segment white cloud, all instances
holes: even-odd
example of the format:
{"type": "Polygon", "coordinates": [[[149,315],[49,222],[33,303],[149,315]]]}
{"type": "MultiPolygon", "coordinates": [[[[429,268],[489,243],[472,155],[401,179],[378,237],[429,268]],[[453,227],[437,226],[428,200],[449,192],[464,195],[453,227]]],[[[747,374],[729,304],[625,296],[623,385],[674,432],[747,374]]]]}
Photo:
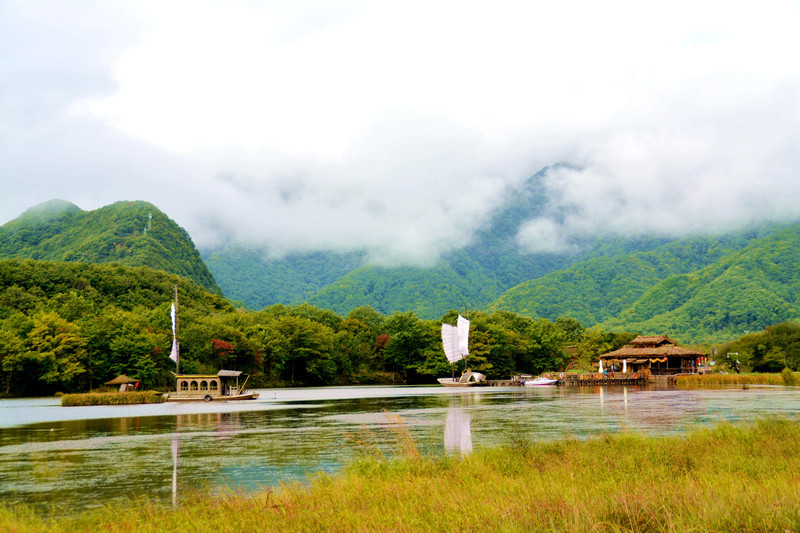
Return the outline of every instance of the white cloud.
{"type": "Polygon", "coordinates": [[[800,121],[799,11],[796,2],[776,1],[753,6],[727,2],[570,2],[408,0],[403,2],[121,1],[113,2],[5,1],[0,8],[0,111],[1,214],[6,221],[34,203],[59,196],[88,209],[123,199],[151,200],[188,229],[199,244],[210,244],[222,234],[256,240],[276,250],[365,248],[387,261],[432,262],[440,252],[462,245],[509,190],[545,165],[568,160],[581,170],[562,168],[547,175],[551,210],[524,227],[519,241],[536,249],[562,249],[577,235],[653,231],[670,234],[717,229],[756,220],[800,215],[797,179],[800,121]]]}

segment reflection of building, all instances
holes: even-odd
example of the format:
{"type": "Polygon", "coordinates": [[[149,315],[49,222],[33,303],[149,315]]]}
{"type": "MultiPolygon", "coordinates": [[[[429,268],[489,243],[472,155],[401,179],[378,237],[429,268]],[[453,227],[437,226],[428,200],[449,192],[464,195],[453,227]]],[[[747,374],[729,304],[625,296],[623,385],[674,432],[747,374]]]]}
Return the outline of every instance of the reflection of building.
{"type": "Polygon", "coordinates": [[[702,359],[706,357],[704,353],[679,347],[665,335],[659,336],[638,336],[627,345],[619,349],[599,356],[604,366],[612,365],[625,367],[628,372],[650,373],[654,375],[670,375],[682,373],[696,373],[702,359]]]}

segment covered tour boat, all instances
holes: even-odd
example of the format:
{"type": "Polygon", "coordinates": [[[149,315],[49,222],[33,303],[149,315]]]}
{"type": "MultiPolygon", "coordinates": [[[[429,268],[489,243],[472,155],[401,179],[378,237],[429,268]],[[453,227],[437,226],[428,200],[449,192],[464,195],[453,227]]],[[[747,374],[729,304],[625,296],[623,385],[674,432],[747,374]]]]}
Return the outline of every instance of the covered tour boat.
{"type": "Polygon", "coordinates": [[[192,374],[176,375],[176,392],[169,393],[166,401],[218,401],[249,400],[258,398],[259,393],[249,392],[244,388],[249,378],[249,375],[240,386],[239,379],[243,372],[228,370],[220,370],[216,375],[192,374]]]}

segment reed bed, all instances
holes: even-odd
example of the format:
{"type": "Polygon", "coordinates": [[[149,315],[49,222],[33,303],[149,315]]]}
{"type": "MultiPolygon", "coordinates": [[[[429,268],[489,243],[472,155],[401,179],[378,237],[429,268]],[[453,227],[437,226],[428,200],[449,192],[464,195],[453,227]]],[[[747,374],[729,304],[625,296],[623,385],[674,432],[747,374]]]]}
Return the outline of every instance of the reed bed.
{"type": "Polygon", "coordinates": [[[676,376],[676,383],[680,385],[748,385],[752,384],[767,385],[787,385],[791,386],[796,385],[800,385],[800,374],[787,369],[780,373],[757,373],[735,374],[702,374],[682,375],[676,376]]]}
{"type": "Polygon", "coordinates": [[[409,457],[397,460],[368,457],[355,461],[341,477],[317,476],[309,486],[291,484],[254,494],[193,495],[184,497],[176,508],[145,500],[110,504],[69,518],[41,517],[25,506],[0,506],[0,531],[31,532],[116,531],[156,532],[165,531],[355,531],[364,532],[447,531],[596,531],[665,532],[688,531],[799,531],[800,523],[800,422],[770,417],[744,425],[724,424],[711,429],[698,429],[684,436],[652,437],[626,433],[610,434],[586,442],[569,439],[546,443],[515,440],[512,445],[478,451],[467,456],[425,457],[412,450],[409,457]]]}
{"type": "Polygon", "coordinates": [[[90,393],[74,394],[66,394],[61,397],[61,406],[85,406],[108,405],[120,405],[143,404],[163,403],[165,399],[164,395],[156,391],[133,391],[129,392],[90,393]]]}

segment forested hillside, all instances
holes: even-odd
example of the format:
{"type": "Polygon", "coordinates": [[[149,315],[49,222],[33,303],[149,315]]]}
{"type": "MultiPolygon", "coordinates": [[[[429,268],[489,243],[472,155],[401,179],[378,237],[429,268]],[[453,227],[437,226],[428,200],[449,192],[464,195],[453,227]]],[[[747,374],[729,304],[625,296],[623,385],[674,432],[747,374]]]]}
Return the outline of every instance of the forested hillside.
{"type": "Polygon", "coordinates": [[[30,209],[17,218],[0,227],[0,259],[17,258],[57,261],[76,261],[90,263],[118,263],[131,266],[146,266],[187,277],[216,294],[223,294],[211,273],[203,262],[188,233],[153,205],[146,202],[118,202],[94,211],[83,211],[71,203],[55,200],[30,209]]]}
{"type": "MultiPolygon", "coordinates": [[[[234,308],[224,299],[183,278],[144,267],[136,268],[115,264],[63,263],[15,259],[0,261],[0,383],[5,394],[38,395],[89,390],[122,373],[140,380],[147,387],[170,388],[175,365],[168,357],[172,340],[170,309],[176,284],[179,296],[180,370],[185,373],[215,372],[221,368],[241,370],[251,375],[252,386],[390,383],[435,383],[435,377],[449,376],[453,372],[441,349],[441,322],[455,323],[458,314],[453,310],[436,320],[423,320],[411,311],[384,315],[368,307],[358,307],[344,316],[309,305],[289,306],[275,305],[254,313],[234,308]]],[[[471,310],[466,313],[471,322],[469,366],[493,378],[508,378],[516,372],[534,373],[563,370],[575,353],[586,365],[599,354],[623,345],[634,335],[585,331],[575,320],[536,320],[505,312],[488,313],[471,310]],[[566,344],[579,346],[568,357],[562,349],[566,344]]]]}
{"type": "Polygon", "coordinates": [[[760,330],[771,324],[798,317],[797,287],[800,282],[800,224],[787,226],[770,226],[715,238],[691,238],[664,245],[652,251],[591,259],[512,288],[489,307],[495,310],[506,310],[533,317],[556,318],[560,316],[572,316],[586,326],[599,325],[609,329],[622,328],[656,334],[668,334],[684,342],[718,342],[739,336],[744,330],[760,330]]]}
{"type": "Polygon", "coordinates": [[[756,240],[740,251],[727,255],[707,267],[689,273],[669,277],[648,289],[636,302],[605,324],[609,328],[622,327],[648,331],[669,331],[682,332],[682,340],[702,339],[712,341],[722,341],[736,338],[746,332],[762,330],[772,324],[800,318],[800,224],[767,237],[756,240]]]}

